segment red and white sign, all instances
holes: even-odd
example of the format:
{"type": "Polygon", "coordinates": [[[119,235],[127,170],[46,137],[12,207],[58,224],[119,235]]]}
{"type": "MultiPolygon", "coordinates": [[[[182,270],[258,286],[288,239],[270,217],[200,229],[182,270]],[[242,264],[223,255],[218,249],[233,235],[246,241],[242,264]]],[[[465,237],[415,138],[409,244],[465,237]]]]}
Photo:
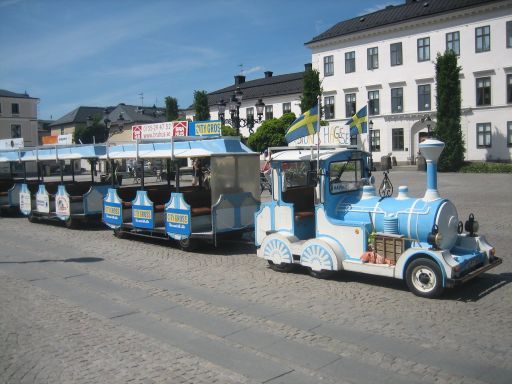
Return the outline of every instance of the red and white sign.
{"type": "Polygon", "coordinates": [[[142,125],[138,125],[132,126],[132,140],[142,140],[165,139],[169,139],[174,136],[187,136],[188,132],[188,121],[177,121],[175,122],[166,122],[142,125]]]}
{"type": "Polygon", "coordinates": [[[187,136],[188,134],[188,121],[177,121],[173,122],[173,136],[187,136]]]}

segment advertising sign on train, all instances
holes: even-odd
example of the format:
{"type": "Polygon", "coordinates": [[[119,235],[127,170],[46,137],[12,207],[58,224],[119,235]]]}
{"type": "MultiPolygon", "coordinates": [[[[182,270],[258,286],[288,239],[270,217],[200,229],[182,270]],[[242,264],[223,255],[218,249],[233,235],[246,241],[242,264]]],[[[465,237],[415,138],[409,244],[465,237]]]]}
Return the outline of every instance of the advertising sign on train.
{"type": "Polygon", "coordinates": [[[60,219],[65,220],[70,217],[70,201],[69,196],[66,191],[65,186],[59,185],[57,193],[55,197],[55,206],[57,215],[60,219]]]}
{"type": "Polygon", "coordinates": [[[187,136],[188,132],[188,121],[175,121],[173,122],[166,122],[132,126],[132,140],[148,140],[169,139],[174,136],[187,136]]]}
{"type": "Polygon", "coordinates": [[[211,121],[195,121],[189,123],[189,136],[205,136],[209,137],[214,136],[221,136],[221,120],[211,121]]]}

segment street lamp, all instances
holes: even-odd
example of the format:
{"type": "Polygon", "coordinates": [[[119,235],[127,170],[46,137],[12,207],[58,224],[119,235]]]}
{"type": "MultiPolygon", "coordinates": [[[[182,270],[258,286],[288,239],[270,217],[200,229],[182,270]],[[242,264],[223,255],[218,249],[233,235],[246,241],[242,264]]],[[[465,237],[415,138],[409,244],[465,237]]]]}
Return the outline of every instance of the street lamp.
{"type": "Polygon", "coordinates": [[[426,122],[427,126],[428,137],[431,138],[432,136],[431,124],[432,120],[429,114],[425,114],[421,119],[421,123],[426,122]]]}
{"type": "Polygon", "coordinates": [[[233,94],[232,94],[228,103],[222,98],[217,104],[219,118],[223,124],[227,124],[231,125],[235,128],[237,135],[240,135],[240,128],[248,127],[250,134],[254,133],[253,129],[255,123],[259,123],[262,121],[265,104],[260,97],[255,105],[258,119],[256,121],[253,116],[247,116],[247,119],[240,118],[240,108],[243,97],[243,91],[237,86],[233,94]],[[228,108],[230,115],[230,119],[225,119],[226,106],[228,108]]]}

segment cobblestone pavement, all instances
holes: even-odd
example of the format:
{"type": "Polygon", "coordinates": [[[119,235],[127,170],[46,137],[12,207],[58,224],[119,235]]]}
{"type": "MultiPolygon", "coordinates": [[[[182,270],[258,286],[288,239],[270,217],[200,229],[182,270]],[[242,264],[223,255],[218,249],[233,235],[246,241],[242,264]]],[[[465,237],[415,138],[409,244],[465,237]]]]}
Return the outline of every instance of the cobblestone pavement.
{"type": "MultiPolygon", "coordinates": [[[[215,250],[205,244],[195,253],[186,253],[165,242],[115,238],[110,231],[97,228],[70,230],[54,225],[32,224],[23,218],[0,218],[0,383],[9,383],[377,383],[509,383],[512,376],[512,272],[511,176],[440,174],[440,192],[454,201],[463,220],[473,211],[482,229],[505,263],[464,286],[450,290],[439,300],[420,299],[408,292],[400,281],[351,273],[339,273],[331,280],[317,280],[302,272],[283,274],[269,270],[249,244],[228,243],[215,250]]],[[[411,195],[420,196],[425,186],[425,174],[397,170],[390,174],[396,190],[408,179],[411,195]]]]}

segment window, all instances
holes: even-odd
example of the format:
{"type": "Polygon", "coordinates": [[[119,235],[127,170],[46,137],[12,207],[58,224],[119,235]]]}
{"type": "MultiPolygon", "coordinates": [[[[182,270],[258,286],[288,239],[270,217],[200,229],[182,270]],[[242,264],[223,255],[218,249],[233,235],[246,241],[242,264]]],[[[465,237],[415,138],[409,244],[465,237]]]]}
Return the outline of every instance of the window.
{"type": "Polygon", "coordinates": [[[21,138],[21,125],[17,124],[11,124],[11,138],[21,138]]]}
{"type": "Polygon", "coordinates": [[[324,76],[332,76],[334,73],[334,62],[332,54],[331,56],[328,56],[324,57],[324,76]]]}
{"type": "Polygon", "coordinates": [[[302,187],[309,186],[313,186],[315,178],[313,177],[315,172],[313,167],[316,167],[316,163],[307,161],[291,161],[289,162],[283,162],[281,166],[284,171],[285,169],[284,175],[287,188],[302,187]]]}
{"type": "Polygon", "coordinates": [[[512,121],[508,121],[510,122],[507,122],[507,145],[508,147],[512,147],[512,121]]]}
{"type": "Polygon", "coordinates": [[[446,51],[451,51],[456,55],[460,55],[460,35],[458,31],[454,32],[448,33],[446,35],[446,51]]]}
{"type": "Polygon", "coordinates": [[[334,96],[324,97],[324,115],[325,119],[334,119],[335,117],[335,113],[334,96]]]}
{"type": "Polygon", "coordinates": [[[346,117],[352,117],[356,112],[356,95],[355,93],[345,94],[345,103],[346,113],[346,117]]]}
{"type": "Polygon", "coordinates": [[[402,44],[400,41],[399,43],[395,43],[390,45],[390,50],[391,66],[403,65],[402,48],[402,44]]]}
{"type": "Polygon", "coordinates": [[[251,123],[254,122],[254,107],[250,107],[246,108],[246,118],[248,123],[251,122],[251,123]]]}
{"type": "Polygon", "coordinates": [[[374,152],[380,152],[380,130],[372,130],[371,147],[371,151],[374,152]]]}
{"type": "MultiPolygon", "coordinates": [[[[512,103],[512,74],[507,74],[507,103],[512,103]]],[[[0,111],[1,113],[1,109],[0,111]]]]}
{"type": "Polygon", "coordinates": [[[476,106],[482,106],[491,105],[491,78],[489,77],[476,78],[476,106]]]}
{"type": "Polygon", "coordinates": [[[350,51],[352,52],[346,52],[345,55],[345,73],[350,73],[355,72],[355,51],[350,51]]]}
{"type": "Polygon", "coordinates": [[[506,24],[506,44],[507,48],[512,48],[512,21],[508,21],[506,24]]]}
{"type": "Polygon", "coordinates": [[[484,148],[491,147],[491,123],[479,123],[476,125],[477,129],[477,148],[484,148]]]}
{"type": "Polygon", "coordinates": [[[358,135],[352,135],[354,136],[350,136],[350,145],[353,146],[357,146],[358,144],[358,135]]]}
{"type": "Polygon", "coordinates": [[[418,62],[421,62],[430,60],[430,39],[431,38],[427,37],[425,38],[421,38],[417,40],[417,58],[418,62]]]}
{"type": "Polygon", "coordinates": [[[378,47],[374,47],[372,48],[368,48],[367,51],[367,68],[368,70],[377,69],[378,67],[378,47]]]}
{"type": "Polygon", "coordinates": [[[379,91],[377,90],[375,91],[369,91],[368,94],[369,105],[368,103],[369,109],[368,114],[371,115],[378,115],[379,113],[379,91]]]}
{"type": "Polygon", "coordinates": [[[422,111],[431,110],[431,87],[430,83],[425,85],[419,85],[418,88],[418,111],[422,111]]]}
{"type": "Polygon", "coordinates": [[[392,113],[399,113],[403,111],[403,88],[392,88],[391,91],[391,109],[392,113]]]}
{"type": "Polygon", "coordinates": [[[13,115],[18,115],[19,113],[19,104],[17,103],[12,103],[11,106],[11,111],[13,115]]]}
{"type": "Polygon", "coordinates": [[[483,27],[479,27],[475,28],[475,49],[476,53],[490,51],[490,26],[485,26],[483,27]]]}
{"type": "Polygon", "coordinates": [[[357,190],[362,186],[361,182],[362,168],[360,158],[347,161],[341,161],[331,162],[329,165],[329,189],[330,193],[334,194],[357,190]]]}
{"type": "Polygon", "coordinates": [[[283,110],[283,114],[290,113],[291,111],[291,103],[289,102],[287,103],[283,103],[282,106],[283,110]]]}
{"type": "Polygon", "coordinates": [[[266,105],[265,108],[265,120],[272,119],[273,117],[273,106],[271,105],[266,105]]]}
{"type": "Polygon", "coordinates": [[[393,128],[392,131],[392,150],[395,151],[403,151],[404,149],[404,132],[403,128],[393,128]]]}

